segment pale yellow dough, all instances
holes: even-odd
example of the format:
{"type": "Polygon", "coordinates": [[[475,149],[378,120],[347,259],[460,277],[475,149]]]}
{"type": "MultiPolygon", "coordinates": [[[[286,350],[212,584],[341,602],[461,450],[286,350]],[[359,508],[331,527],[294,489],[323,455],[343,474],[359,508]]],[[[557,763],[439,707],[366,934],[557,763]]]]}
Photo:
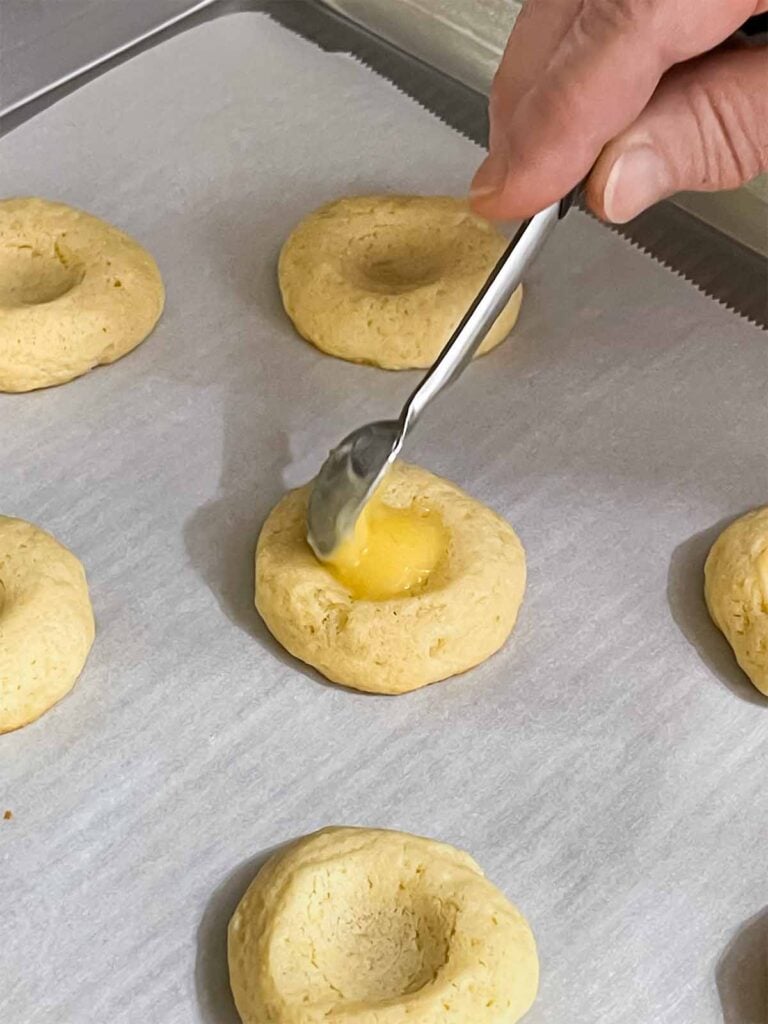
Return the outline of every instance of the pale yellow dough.
{"type": "Polygon", "coordinates": [[[0,733],[14,730],[35,720],[71,690],[82,669],[94,639],[94,620],[84,570],[78,559],[46,532],[20,519],[0,516],[0,733]]]}
{"type": "Polygon", "coordinates": [[[134,240],[98,218],[66,205],[37,198],[0,199],[0,391],[19,392],[64,383],[101,364],[112,363],[138,345],[152,330],[164,307],[164,290],[159,271],[152,257],[134,240]]]}
{"type": "Polygon", "coordinates": [[[708,556],[705,566],[705,598],[713,621],[724,634],[734,651],[738,663],[759,691],[768,696],[768,505],[754,510],[733,522],[717,539],[708,556]]]}
{"type": "Polygon", "coordinates": [[[259,872],[237,908],[229,926],[228,955],[232,990],[243,1024],[511,1024],[519,1020],[534,1001],[538,984],[538,961],[533,935],[523,916],[485,876],[468,854],[438,842],[398,832],[350,828],[330,828],[306,837],[273,856],[259,872]]]}
{"type": "Polygon", "coordinates": [[[500,517],[449,482],[415,466],[397,463],[386,478],[379,493],[387,505],[404,508],[421,501],[439,516],[447,532],[447,552],[421,592],[379,601],[353,599],[348,589],[314,556],[306,541],[306,510],[310,485],[287,494],[272,511],[262,529],[256,552],[256,606],[273,635],[290,653],[318,669],[328,679],[362,690],[393,694],[409,691],[465,671],[485,660],[503,645],[515,623],[525,588],[526,572],[524,550],[512,528],[500,517]]]}
{"type": "MultiPolygon", "coordinates": [[[[456,328],[507,245],[505,238],[489,223],[471,212],[466,202],[452,197],[374,195],[339,199],[320,208],[300,223],[285,242],[279,259],[279,282],[285,309],[300,334],[323,351],[344,359],[394,369],[430,366],[456,328]]],[[[517,319],[522,292],[519,287],[478,351],[481,355],[504,340],[517,319]]]]}

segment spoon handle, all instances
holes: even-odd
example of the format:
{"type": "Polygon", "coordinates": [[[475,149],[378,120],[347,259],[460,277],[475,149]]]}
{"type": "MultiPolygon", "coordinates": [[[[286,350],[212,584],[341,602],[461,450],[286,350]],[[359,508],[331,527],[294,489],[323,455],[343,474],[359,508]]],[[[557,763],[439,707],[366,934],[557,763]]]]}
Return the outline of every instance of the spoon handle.
{"type": "Polygon", "coordinates": [[[435,362],[405,404],[401,416],[403,433],[413,426],[429,402],[456,380],[467,366],[520,283],[524,274],[556,224],[566,213],[575,198],[576,188],[563,199],[552,204],[522,223],[467,312],[435,362]]]}

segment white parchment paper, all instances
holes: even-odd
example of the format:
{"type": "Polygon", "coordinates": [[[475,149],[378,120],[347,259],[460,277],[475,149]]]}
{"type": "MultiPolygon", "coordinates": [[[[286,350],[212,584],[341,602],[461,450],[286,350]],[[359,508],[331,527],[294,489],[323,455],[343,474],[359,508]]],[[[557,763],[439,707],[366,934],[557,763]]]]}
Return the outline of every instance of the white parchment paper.
{"type": "Polygon", "coordinates": [[[0,398],[0,510],[42,524],[81,556],[87,567],[99,628],[92,656],[73,694],[34,725],[0,739],[0,824],[0,1019],[6,1024],[229,1024],[236,1020],[226,983],[225,923],[265,850],[331,822],[397,827],[465,846],[529,917],[540,945],[543,985],[530,1024],[758,1024],[763,1006],[768,852],[765,778],[768,708],[739,672],[702,606],[701,564],[709,544],[726,520],[768,499],[767,337],[577,211],[556,232],[532,275],[515,337],[479,362],[425,423],[408,454],[493,505],[517,527],[529,556],[529,588],[518,628],[504,651],[471,674],[401,698],[377,698],[328,686],[273,645],[252,608],[252,551],[260,523],[285,488],[311,475],[332,443],[360,421],[393,414],[417,378],[336,362],[297,339],[282,311],[275,280],[275,256],[290,227],[320,202],[342,194],[379,189],[463,193],[480,151],[355,61],[323,53],[259,15],[242,13],[196,28],[107,73],[13,132],[0,143],[2,192],[43,194],[82,206],[133,233],[156,255],[168,283],[168,308],[154,336],[125,360],[58,389],[0,398]]]}

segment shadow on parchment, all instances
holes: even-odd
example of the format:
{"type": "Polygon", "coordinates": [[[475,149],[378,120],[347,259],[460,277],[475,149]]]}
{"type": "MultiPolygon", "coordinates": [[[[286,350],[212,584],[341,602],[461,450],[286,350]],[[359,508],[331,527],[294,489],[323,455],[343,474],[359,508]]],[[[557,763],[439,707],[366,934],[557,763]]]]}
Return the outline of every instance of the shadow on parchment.
{"type": "MultiPolygon", "coordinates": [[[[256,451],[251,460],[234,458],[231,471],[225,466],[220,485],[220,496],[197,509],[184,526],[185,543],[192,563],[216,597],[222,610],[231,621],[248,633],[267,643],[268,634],[256,611],[254,603],[254,557],[258,535],[266,516],[283,494],[282,471],[289,458],[285,435],[276,434],[273,451],[259,455],[256,451]]],[[[225,446],[230,425],[225,426],[225,446]]]]}
{"type": "Polygon", "coordinates": [[[288,847],[294,840],[289,840],[265,850],[241,864],[218,886],[206,907],[197,931],[197,947],[195,967],[195,987],[202,1020],[207,1024],[242,1024],[236,1009],[230,987],[227,957],[227,930],[230,919],[247,888],[270,857],[275,853],[288,847]]]}
{"type": "MultiPolygon", "coordinates": [[[[255,552],[258,535],[265,519],[284,492],[280,467],[275,463],[265,481],[262,461],[257,479],[244,486],[242,476],[233,484],[230,493],[223,484],[224,495],[199,508],[184,525],[185,544],[192,564],[215,596],[224,614],[235,624],[253,638],[256,644],[280,661],[316,684],[336,689],[339,684],[332,683],[311,666],[292,656],[273,637],[255,607],[255,552]]],[[[355,697],[375,698],[381,695],[356,692],[355,697]]],[[[275,454],[276,463],[280,463],[280,456],[275,454]]]]}
{"type": "Polygon", "coordinates": [[[768,708],[768,699],[762,696],[739,667],[728,642],[710,618],[704,598],[704,564],[710,548],[721,532],[737,517],[732,516],[682,542],[674,551],[670,563],[667,582],[667,598],[673,619],[697,654],[719,682],[738,697],[752,704],[768,708]]]}
{"type": "Polygon", "coordinates": [[[313,668],[288,653],[273,637],[255,608],[255,552],[258,535],[265,519],[284,492],[281,469],[288,463],[281,460],[280,446],[276,444],[273,464],[266,479],[259,459],[253,459],[255,479],[244,481],[242,472],[227,493],[226,485],[222,485],[223,495],[198,509],[184,525],[184,538],[191,562],[215,596],[224,614],[235,624],[251,636],[258,645],[283,663],[316,683],[329,687],[336,687],[313,668]]]}
{"type": "MultiPolygon", "coordinates": [[[[277,202],[270,213],[275,225],[264,224],[264,213],[238,203],[215,205],[217,229],[209,233],[213,269],[230,291],[232,304],[243,310],[258,309],[266,335],[254,338],[241,324],[228,338],[229,360],[198,364],[185,363],[178,371],[184,378],[219,386],[224,394],[222,409],[222,462],[217,496],[197,509],[184,525],[184,540],[191,564],[214,595],[227,618],[254,639],[257,645],[311,681],[329,687],[337,687],[311,667],[288,654],[272,636],[255,608],[254,556],[259,533],[267,515],[284,494],[286,472],[294,462],[289,433],[294,405],[300,405],[307,389],[319,386],[313,369],[332,365],[295,333],[283,309],[277,282],[277,247],[260,256],[253,251],[253,239],[284,229],[284,213],[277,202]]],[[[333,360],[333,373],[321,379],[342,395],[347,392],[347,377],[361,373],[361,369],[333,360]]],[[[317,422],[318,429],[326,430],[324,422],[317,422]]]]}
{"type": "Polygon", "coordinates": [[[716,982],[723,1013],[724,1024],[766,1024],[768,1020],[768,906],[740,927],[720,958],[716,968],[716,982]]]}
{"type": "Polygon", "coordinates": [[[217,599],[224,614],[241,629],[266,642],[266,634],[254,606],[254,555],[257,537],[264,519],[283,493],[283,471],[291,463],[285,395],[276,393],[269,356],[260,343],[258,325],[272,329],[282,325],[284,319],[276,281],[276,252],[270,252],[268,259],[252,242],[258,237],[254,209],[220,202],[215,205],[206,242],[211,250],[210,270],[228,290],[235,315],[231,326],[226,325],[228,358],[185,362],[178,372],[222,391],[222,463],[217,497],[197,509],[184,526],[184,540],[192,564],[217,599]],[[243,311],[258,309],[261,318],[251,326],[243,311]]]}

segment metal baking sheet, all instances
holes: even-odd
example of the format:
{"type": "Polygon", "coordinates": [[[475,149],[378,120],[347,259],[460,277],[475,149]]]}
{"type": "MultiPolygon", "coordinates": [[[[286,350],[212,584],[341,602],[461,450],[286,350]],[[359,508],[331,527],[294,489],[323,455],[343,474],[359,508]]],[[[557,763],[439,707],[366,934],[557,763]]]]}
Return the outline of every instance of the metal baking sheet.
{"type": "Polygon", "coordinates": [[[87,566],[98,623],[97,643],[75,691],[35,725],[0,739],[0,835],[0,969],[3,1020],[18,1024],[88,1024],[92,1021],[227,1024],[237,1021],[227,989],[224,937],[227,918],[267,849],[330,822],[390,826],[438,837],[469,849],[530,919],[540,945],[543,984],[530,1024],[757,1024],[764,1004],[767,912],[765,758],[768,706],[739,673],[702,607],[701,564],[708,545],[728,519],[766,500],[766,336],[578,211],[568,215],[533,271],[514,338],[480,361],[424,425],[407,455],[458,482],[515,524],[529,553],[530,582],[518,629],[501,654],[469,674],[401,698],[376,698],[331,687],[275,647],[252,608],[252,551],[261,521],[285,488],[311,476],[330,443],[363,419],[392,414],[417,378],[348,365],[323,356],[295,336],[281,309],[275,282],[275,256],[289,228],[316,204],[340,194],[376,190],[462,193],[481,151],[353,59],[323,52],[260,14],[236,14],[200,25],[109,71],[23,124],[0,141],[4,191],[42,194],[82,206],[129,230],[157,256],[168,286],[167,312],[153,337],[126,359],[55,390],[0,398],[0,510],[43,524],[81,556],[87,566]]]}
{"type": "Polygon", "coordinates": [[[115,0],[5,0],[0,5],[0,116],[25,104],[32,98],[44,95],[76,77],[164,26],[216,2],[211,0],[133,0],[129,3],[115,0]]]}
{"type": "MultiPolygon", "coordinates": [[[[470,138],[484,145],[487,139],[486,94],[505,19],[510,22],[518,6],[496,1],[474,14],[474,24],[464,11],[470,0],[416,2],[401,0],[390,11],[390,1],[330,0],[198,0],[194,3],[168,0],[152,5],[143,0],[127,5],[115,0],[68,0],[35,14],[23,0],[13,0],[0,11],[0,134],[98,74],[182,29],[229,13],[259,9],[324,48],[352,53],[470,138]]],[[[765,258],[768,225],[756,183],[732,193],[685,195],[658,204],[615,230],[737,312],[768,328],[768,280],[765,258]]]]}

